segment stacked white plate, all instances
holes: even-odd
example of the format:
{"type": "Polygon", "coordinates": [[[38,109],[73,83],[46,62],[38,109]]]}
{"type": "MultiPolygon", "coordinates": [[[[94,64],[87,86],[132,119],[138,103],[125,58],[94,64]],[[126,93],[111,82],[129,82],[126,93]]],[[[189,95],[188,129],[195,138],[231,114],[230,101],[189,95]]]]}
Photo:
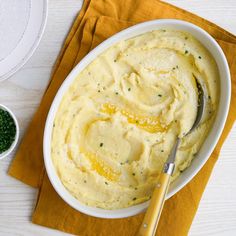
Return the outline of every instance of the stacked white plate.
{"type": "Polygon", "coordinates": [[[32,55],[39,43],[43,33],[46,24],[47,12],[47,0],[0,0],[0,82],[8,78],[15,73],[18,69],[22,67],[32,55]]]}

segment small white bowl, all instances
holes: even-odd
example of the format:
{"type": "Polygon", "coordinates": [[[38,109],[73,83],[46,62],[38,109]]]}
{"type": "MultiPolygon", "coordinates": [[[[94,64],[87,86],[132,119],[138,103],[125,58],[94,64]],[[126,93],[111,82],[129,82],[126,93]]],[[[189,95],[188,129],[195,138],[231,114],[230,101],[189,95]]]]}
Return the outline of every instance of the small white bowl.
{"type": "Polygon", "coordinates": [[[0,109],[7,111],[9,113],[13,119],[16,126],[16,130],[15,139],[11,145],[9,149],[4,152],[0,154],[0,160],[4,158],[10,154],[14,149],[18,141],[19,137],[19,127],[18,122],[15,116],[11,110],[7,107],[4,105],[0,104],[0,109]]]}
{"type": "Polygon", "coordinates": [[[231,89],[231,83],[229,67],[225,56],[221,48],[218,44],[207,32],[195,25],[184,21],[169,19],[164,19],[145,22],[131,27],[118,33],[105,41],[98,46],[88,54],[80,62],[71,72],[61,86],[55,97],[50,109],[45,126],[43,150],[44,154],[44,160],[48,176],[54,188],[64,201],[77,210],[86,214],[97,217],[106,218],[122,218],[132,216],[145,210],[149,203],[148,201],[137,205],[122,209],[114,210],[106,210],[98,208],[86,206],[80,202],[69,193],[63,185],[58,176],[51,158],[51,142],[53,123],[56,113],[63,96],[78,74],[100,54],[104,52],[108,48],[122,40],[125,40],[153,30],[164,29],[174,29],[188,32],[201,42],[209,51],[211,53],[215,60],[219,69],[221,93],[219,95],[220,100],[216,118],[211,130],[201,148],[189,167],[172,183],[167,195],[167,199],[171,197],[188,183],[199,171],[208,159],[217,143],[225,125],[230,103],[231,89]]]}

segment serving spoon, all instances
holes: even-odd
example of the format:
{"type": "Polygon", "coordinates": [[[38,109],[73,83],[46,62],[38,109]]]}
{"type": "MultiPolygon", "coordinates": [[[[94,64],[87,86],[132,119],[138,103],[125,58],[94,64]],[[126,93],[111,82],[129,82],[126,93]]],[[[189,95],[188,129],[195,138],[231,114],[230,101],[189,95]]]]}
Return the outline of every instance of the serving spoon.
{"type": "MultiPolygon", "coordinates": [[[[177,138],[168,158],[164,165],[162,173],[161,173],[157,184],[154,190],[149,206],[145,215],[142,223],[137,234],[139,236],[154,236],[155,234],[158,223],[165,200],[166,195],[169,188],[170,182],[171,177],[174,171],[176,154],[179,145],[182,139],[178,137],[177,138]]],[[[191,128],[183,137],[184,137],[191,133],[200,123],[202,119],[204,111],[205,105],[205,100],[204,91],[201,84],[200,84],[194,75],[198,91],[198,104],[197,115],[195,120],[191,128]]]]}

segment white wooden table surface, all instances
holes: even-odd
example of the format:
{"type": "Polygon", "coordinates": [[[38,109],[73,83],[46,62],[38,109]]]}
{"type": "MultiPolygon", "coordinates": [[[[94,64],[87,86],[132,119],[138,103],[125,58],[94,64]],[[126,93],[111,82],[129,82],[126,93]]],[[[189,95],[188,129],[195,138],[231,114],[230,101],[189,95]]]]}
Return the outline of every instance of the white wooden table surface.
{"type": "MultiPolygon", "coordinates": [[[[82,0],[49,0],[49,10],[47,26],[41,42],[38,48],[32,57],[23,68],[8,80],[0,83],[0,102],[10,107],[18,117],[22,136],[38,105],[49,80],[50,72],[67,33],[74,19],[82,4],[82,0]]],[[[203,197],[189,234],[191,236],[211,235],[218,236],[236,236],[236,186],[235,182],[236,164],[236,147],[235,143],[236,137],[236,125],[235,125],[223,147],[219,160],[216,165],[203,197]]],[[[32,224],[30,219],[37,195],[37,191],[12,178],[7,175],[7,170],[14,155],[0,161],[0,235],[22,235],[27,236],[32,235],[37,236],[41,235],[45,236],[54,235],[67,235],[61,232],[32,224]]],[[[193,12],[223,27],[236,35],[236,0],[167,0],[168,2],[193,12]]]]}

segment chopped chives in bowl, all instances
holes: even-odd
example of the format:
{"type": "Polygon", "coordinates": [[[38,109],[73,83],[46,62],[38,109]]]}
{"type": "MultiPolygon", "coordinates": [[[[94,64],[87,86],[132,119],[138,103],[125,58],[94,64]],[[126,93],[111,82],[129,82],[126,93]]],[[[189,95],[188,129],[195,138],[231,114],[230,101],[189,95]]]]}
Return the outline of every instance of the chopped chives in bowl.
{"type": "Polygon", "coordinates": [[[0,154],[6,151],[10,148],[12,144],[15,140],[16,134],[16,126],[15,122],[13,118],[8,111],[5,110],[0,108],[0,154]]]}

